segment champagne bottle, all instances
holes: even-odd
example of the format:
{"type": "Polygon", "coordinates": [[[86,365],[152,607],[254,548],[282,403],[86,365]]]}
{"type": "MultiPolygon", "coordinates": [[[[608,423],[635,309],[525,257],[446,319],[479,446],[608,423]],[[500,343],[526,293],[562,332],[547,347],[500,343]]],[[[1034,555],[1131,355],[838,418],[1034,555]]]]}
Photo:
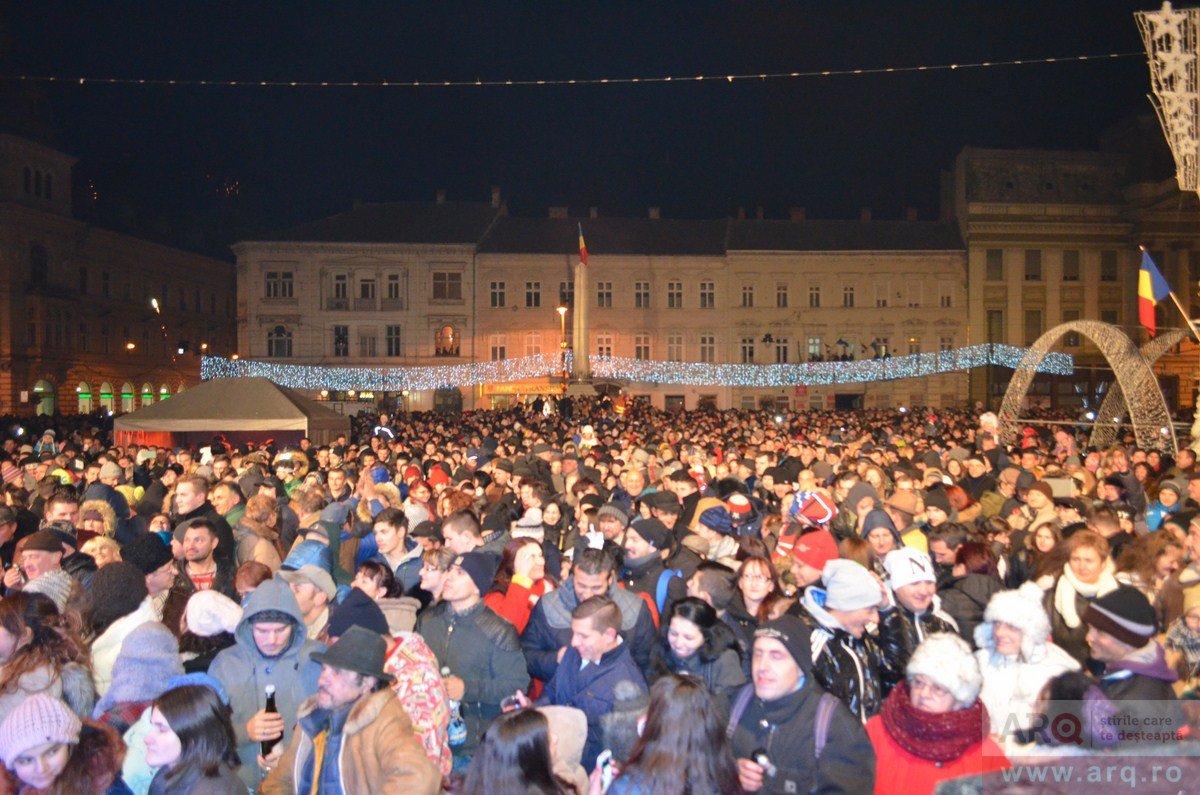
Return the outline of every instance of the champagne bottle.
{"type": "MultiPolygon", "coordinates": [[[[275,695],[275,686],[268,684],[265,688],[265,692],[266,702],[264,711],[269,714],[278,714],[275,695]]],[[[264,757],[268,756],[281,738],[261,741],[261,752],[264,757]]]]}

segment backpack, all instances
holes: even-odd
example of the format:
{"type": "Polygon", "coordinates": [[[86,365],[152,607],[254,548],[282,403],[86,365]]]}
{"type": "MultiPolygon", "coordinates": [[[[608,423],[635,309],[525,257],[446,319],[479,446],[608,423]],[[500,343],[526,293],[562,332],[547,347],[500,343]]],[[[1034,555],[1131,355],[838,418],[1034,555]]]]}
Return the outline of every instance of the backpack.
{"type": "MultiPolygon", "coordinates": [[[[822,692],[819,700],[813,725],[814,731],[814,741],[815,759],[819,760],[827,743],[829,730],[833,715],[839,700],[829,692],[822,692]]],[[[748,707],[751,700],[754,696],[754,689],[753,684],[746,684],[739,692],[731,708],[730,717],[726,730],[727,739],[732,741],[736,728],[748,707]]]]}
{"type": "Polygon", "coordinates": [[[660,628],[660,621],[667,597],[671,579],[675,577],[682,577],[682,572],[678,570],[665,569],[660,574],[656,586],[654,598],[643,592],[639,592],[639,596],[645,601],[656,629],[660,628]]]}

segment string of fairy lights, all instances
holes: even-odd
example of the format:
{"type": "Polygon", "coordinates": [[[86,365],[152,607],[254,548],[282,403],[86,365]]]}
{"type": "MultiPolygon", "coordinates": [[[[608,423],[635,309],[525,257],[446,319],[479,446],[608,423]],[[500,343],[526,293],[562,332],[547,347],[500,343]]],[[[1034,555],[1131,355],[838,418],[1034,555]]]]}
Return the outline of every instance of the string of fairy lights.
{"type": "MultiPolygon", "coordinates": [[[[1075,362],[1069,354],[1052,352],[1036,365],[1025,364],[1026,348],[1000,344],[964,346],[954,350],[877,359],[781,364],[724,364],[658,361],[593,355],[588,358],[593,378],[668,385],[751,387],[811,386],[863,383],[930,376],[993,365],[1015,369],[1031,367],[1044,374],[1071,375],[1075,362]]],[[[201,360],[202,379],[264,377],[282,386],[313,391],[418,391],[555,377],[572,369],[572,352],[550,353],[493,361],[448,365],[381,368],[289,364],[269,361],[206,356],[201,360]]]]}
{"type": "Polygon", "coordinates": [[[478,79],[390,80],[283,80],[182,79],[178,78],[27,74],[0,75],[0,81],[87,86],[206,87],[222,88],[383,89],[414,88],[426,89],[451,88],[523,88],[688,83],[729,83],[755,81],[760,82],[820,78],[918,73],[932,73],[1007,67],[1104,61],[1146,56],[1141,52],[1115,52],[1017,59],[987,60],[960,63],[756,72],[591,77],[573,78],[478,79]]]}

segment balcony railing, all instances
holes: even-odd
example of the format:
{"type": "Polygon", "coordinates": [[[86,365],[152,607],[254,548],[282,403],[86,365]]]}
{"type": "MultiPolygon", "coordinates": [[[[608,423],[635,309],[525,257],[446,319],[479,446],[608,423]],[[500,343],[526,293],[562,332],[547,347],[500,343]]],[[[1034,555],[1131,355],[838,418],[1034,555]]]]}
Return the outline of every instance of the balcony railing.
{"type": "Polygon", "coordinates": [[[380,307],[381,311],[398,311],[404,309],[404,303],[402,298],[382,298],[380,307]]]}
{"type": "Polygon", "coordinates": [[[334,311],[344,311],[349,309],[349,298],[328,298],[326,304],[327,310],[334,311]]]}
{"type": "Polygon", "coordinates": [[[375,311],[376,307],[376,300],[374,297],[366,298],[359,297],[354,300],[354,311],[375,311]]]}

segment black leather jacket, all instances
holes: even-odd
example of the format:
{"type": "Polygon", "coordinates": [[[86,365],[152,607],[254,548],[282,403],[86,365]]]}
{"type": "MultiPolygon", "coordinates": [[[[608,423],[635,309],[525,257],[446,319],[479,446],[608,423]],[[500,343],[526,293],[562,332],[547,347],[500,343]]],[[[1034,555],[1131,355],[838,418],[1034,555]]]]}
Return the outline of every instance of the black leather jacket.
{"type": "Polygon", "coordinates": [[[957,634],[958,630],[951,617],[943,612],[935,601],[930,609],[918,615],[900,604],[886,611],[880,611],[880,621],[877,640],[888,658],[896,661],[897,666],[903,671],[916,648],[930,634],[941,632],[957,634]]]}
{"type": "Polygon", "coordinates": [[[890,656],[871,633],[866,633],[860,638],[856,638],[840,626],[813,598],[813,592],[820,589],[811,589],[797,606],[797,614],[813,629],[810,640],[813,657],[812,671],[816,679],[825,690],[839,698],[860,721],[865,722],[879,712],[885,699],[894,685],[904,678],[904,669],[900,661],[890,656]]]}

